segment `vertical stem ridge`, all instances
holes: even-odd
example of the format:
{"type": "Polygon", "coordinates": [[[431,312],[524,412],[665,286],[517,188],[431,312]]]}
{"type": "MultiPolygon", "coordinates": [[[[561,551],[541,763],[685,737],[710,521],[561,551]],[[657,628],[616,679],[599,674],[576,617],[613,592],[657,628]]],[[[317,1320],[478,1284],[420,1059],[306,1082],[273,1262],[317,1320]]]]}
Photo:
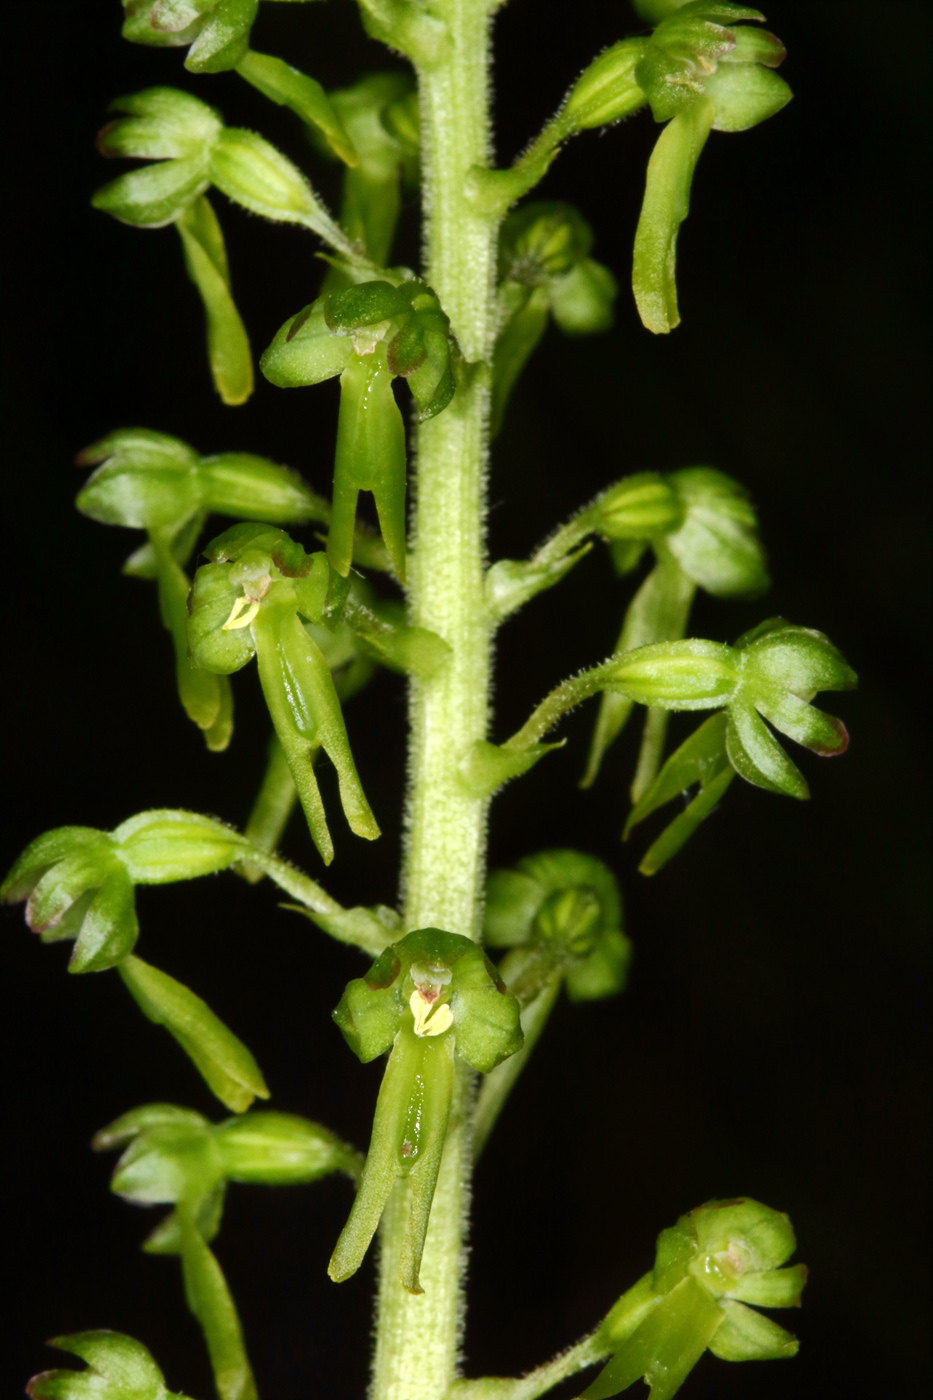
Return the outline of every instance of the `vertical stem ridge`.
{"type": "MultiPolygon", "coordinates": [[[[449,408],[418,429],[415,534],[410,564],[409,622],[436,631],[452,648],[451,660],[434,679],[411,684],[410,781],[406,818],[407,842],[403,880],[406,928],[433,926],[477,938],[486,853],[486,804],[465,794],[458,779],[458,764],[465,751],[488,731],[491,638],[483,594],[485,554],[485,480],[489,400],[489,359],[494,329],[495,224],[476,217],[464,194],[470,167],[489,163],[488,73],[489,57],[489,0],[438,0],[433,11],[447,20],[452,40],[448,55],[431,71],[420,72],[426,275],[446,311],[469,368],[449,408]]],[[[471,1155],[467,1114],[471,1091],[470,1072],[458,1061],[451,1118],[421,1266],[422,1296],[407,1295],[399,1283],[399,1265],[410,1204],[405,1183],[398,1183],[383,1217],[372,1400],[440,1400],[457,1374],[463,1323],[464,1238],[471,1155]]]]}

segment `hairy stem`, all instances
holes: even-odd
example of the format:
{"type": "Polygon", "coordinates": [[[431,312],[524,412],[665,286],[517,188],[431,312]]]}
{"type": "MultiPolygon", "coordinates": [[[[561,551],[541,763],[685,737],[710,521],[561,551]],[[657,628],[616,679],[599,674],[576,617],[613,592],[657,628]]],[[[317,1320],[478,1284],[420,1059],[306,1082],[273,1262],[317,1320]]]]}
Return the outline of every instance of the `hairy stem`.
{"type": "MultiPolygon", "coordinates": [[[[411,558],[409,622],[436,631],[453,649],[449,661],[432,678],[412,683],[406,863],[403,878],[405,927],[435,926],[472,937],[478,937],[486,844],[486,803],[462,789],[457,763],[472,744],[487,734],[491,634],[482,592],[485,555],[484,491],[489,393],[488,363],[494,329],[495,223],[475,216],[465,197],[467,171],[488,161],[488,89],[489,25],[487,0],[441,0],[433,9],[449,26],[451,42],[443,60],[419,76],[422,123],[426,274],[448,315],[467,365],[450,407],[418,428],[415,536],[411,558]]],[[[458,1063],[453,1107],[421,1268],[423,1296],[405,1293],[398,1275],[408,1208],[405,1183],[398,1184],[383,1219],[372,1394],[375,1400],[440,1400],[456,1377],[463,1319],[464,1227],[470,1167],[467,1115],[471,1087],[465,1067],[458,1063]]]]}

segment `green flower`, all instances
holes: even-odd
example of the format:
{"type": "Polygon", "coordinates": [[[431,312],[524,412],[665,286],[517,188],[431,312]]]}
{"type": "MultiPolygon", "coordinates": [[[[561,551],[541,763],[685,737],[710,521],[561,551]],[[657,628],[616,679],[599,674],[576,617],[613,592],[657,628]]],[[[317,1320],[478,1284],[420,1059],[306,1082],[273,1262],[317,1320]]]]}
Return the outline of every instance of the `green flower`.
{"type": "Polygon", "coordinates": [[[391,1050],[377,1104],[370,1147],[357,1196],[330,1263],[329,1274],[339,1282],[357,1271],[377,1228],[393,1184],[400,1175],[411,1179],[410,1214],[401,1254],[400,1279],[407,1291],[420,1294],[419,1270],[447,1128],[453,1091],[455,1055],[485,1074],[522,1047],[519,1005],[479,946],[466,937],[435,929],[420,929],[387,948],[365,976],[350,981],[333,1015],[347,1042],[364,1064],[391,1050]]]}

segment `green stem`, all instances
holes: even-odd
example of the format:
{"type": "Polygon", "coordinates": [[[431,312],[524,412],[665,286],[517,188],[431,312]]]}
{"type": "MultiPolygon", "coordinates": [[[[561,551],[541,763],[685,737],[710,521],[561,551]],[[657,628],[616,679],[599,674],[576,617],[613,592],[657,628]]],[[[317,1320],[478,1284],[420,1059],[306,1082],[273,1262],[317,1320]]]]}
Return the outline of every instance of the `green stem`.
{"type": "Polygon", "coordinates": [[[550,1361],[521,1378],[490,1377],[456,1382],[449,1391],[446,1400],[536,1400],[564,1380],[606,1357],[609,1353],[604,1343],[599,1343],[599,1332],[588,1336],[550,1361]]]}
{"type": "MultiPolygon", "coordinates": [[[[412,681],[409,791],[404,885],[406,929],[431,926],[478,938],[486,849],[486,802],[465,792],[458,775],[458,762],[473,743],[486,737],[489,704],[490,628],[483,595],[485,478],[491,348],[494,331],[495,221],[476,216],[465,195],[468,169],[489,163],[488,95],[489,21],[487,0],[439,0],[433,11],[448,24],[451,41],[438,65],[420,73],[427,278],[439,297],[467,363],[451,406],[418,428],[415,537],[410,566],[409,622],[437,633],[452,648],[450,662],[429,679],[412,681]]],[[[471,1075],[458,1061],[450,1122],[421,1266],[422,1296],[407,1294],[398,1280],[409,1208],[406,1183],[397,1185],[383,1217],[372,1400],[440,1400],[456,1377],[463,1322],[464,1231],[471,1151],[466,1127],[471,1075]]]]}
{"type": "MultiPolygon", "coordinates": [[[[266,772],[244,831],[245,838],[261,850],[271,855],[278,847],[297,800],[297,791],[282,746],[274,734],[269,746],[266,772]]],[[[255,883],[262,878],[263,871],[252,862],[242,862],[240,871],[250,883],[255,883]]]]}

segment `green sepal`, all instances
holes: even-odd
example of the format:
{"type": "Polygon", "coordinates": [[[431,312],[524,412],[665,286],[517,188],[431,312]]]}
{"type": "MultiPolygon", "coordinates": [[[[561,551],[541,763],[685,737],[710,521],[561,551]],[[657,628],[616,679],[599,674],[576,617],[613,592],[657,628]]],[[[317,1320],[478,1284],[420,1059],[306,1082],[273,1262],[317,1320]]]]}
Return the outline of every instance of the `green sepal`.
{"type": "Polygon", "coordinates": [[[150,529],[177,525],[202,508],[202,495],[198,455],[188,444],[168,435],[144,429],[122,429],[113,432],[83,450],[76,459],[78,467],[100,464],[78,494],[76,505],[82,513],[104,524],[150,529]]]}
{"type": "Polygon", "coordinates": [[[724,473],[708,467],[692,467],[673,472],[668,479],[683,507],[682,524],[666,535],[665,543],[689,578],[716,597],[755,597],[770,586],[765,554],[759,537],[757,517],[746,489],[724,473]]]}
{"type": "Polygon", "coordinates": [[[631,811],[622,838],[627,839],[632,829],[661,806],[675,799],[699,783],[699,790],[684,810],[680,812],[652,844],[638,866],[642,874],[651,875],[661,869],[683,846],[722,798],[735,775],[726,753],[727,715],[721,712],[707,720],[668,758],[655,778],[647,787],[631,811]]]}
{"type": "MultiPolygon", "coordinates": [[[[15,862],[0,886],[0,901],[11,903],[29,900],[44,876],[65,859],[80,855],[89,875],[103,878],[112,866],[113,844],[108,835],[94,828],[67,826],[44,833],[29,844],[15,862]]],[[[70,903],[43,894],[37,903],[27,903],[27,922],[34,932],[41,932],[51,918],[60,917],[70,903]]]]}
{"type": "Polygon", "coordinates": [[[610,659],[601,670],[605,675],[604,685],[638,703],[670,709],[685,710],[717,708],[730,702],[740,683],[741,675],[735,649],[711,641],[690,639],[646,646],[610,659]]]}
{"type": "Polygon", "coordinates": [[[469,748],[457,767],[461,784],[470,795],[478,798],[490,796],[505,783],[526,773],[550,752],[563,747],[566,741],[562,740],[550,743],[534,743],[521,748],[512,749],[485,741],[477,741],[469,748]]]}
{"type": "Polygon", "coordinates": [[[339,115],[320,83],[278,58],[250,50],[236,63],[237,73],[265,96],[277,104],[286,106],[310,127],[321,133],[331,151],[349,166],[358,165],[359,157],[339,115]]]}
{"type": "Polygon", "coordinates": [[[261,358],[260,367],[265,377],[276,386],[288,388],[316,384],[342,373],[353,353],[353,345],[350,338],[335,336],[325,320],[324,299],[319,299],[299,312],[282,326],[261,358]]]}
{"type": "Polygon", "coordinates": [[[793,94],[787,82],[770,69],[784,59],[784,46],[770,34],[738,30],[736,36],[739,42],[734,53],[725,55],[716,71],[704,83],[704,95],[713,103],[715,114],[713,129],[725,132],[738,132],[750,129],[778,113],[791,101],[793,94]],[[752,63],[746,55],[753,55],[756,61],[752,63]],[[768,66],[757,65],[768,59],[768,66]]]}
{"type": "Polygon", "coordinates": [[[727,1300],[723,1303],[725,1319],[709,1343],[709,1349],[713,1355],[725,1361],[773,1360],[793,1357],[799,1351],[799,1343],[794,1336],[772,1320],[736,1301],[727,1300]]]}
{"type": "Polygon", "coordinates": [[[186,47],[197,37],[205,14],[217,0],[122,0],[124,15],[122,37],[128,41],[149,46],[186,47]]]}
{"type": "Polygon", "coordinates": [[[251,580],[255,580],[260,591],[257,595],[250,591],[250,596],[264,597],[269,583],[272,565],[283,576],[290,579],[304,578],[313,573],[321,557],[319,553],[309,554],[283,530],[271,524],[259,523],[250,520],[231,527],[206,545],[203,552],[211,562],[232,563],[239,566],[230,572],[235,586],[249,589],[251,580]]]}
{"type": "Polygon", "coordinates": [[[223,627],[242,592],[231,582],[229,566],[222,563],[209,563],[198,568],[192,587],[187,628],[187,636],[192,657],[197,665],[222,675],[228,675],[240,670],[257,653],[251,631],[248,627],[224,632],[223,627]]]}
{"type": "Polygon", "coordinates": [[[673,118],[660,134],[649,162],[645,194],[635,238],[632,283],[638,312],[645,327],[656,334],[667,333],[680,323],[676,284],[676,245],[680,226],[689,213],[690,193],[695,167],[713,124],[714,108],[706,98],[699,98],[673,118]]]}
{"type": "Polygon", "coordinates": [[[583,1393],[582,1400],[608,1400],[642,1378],[649,1384],[652,1400],[669,1400],[679,1389],[714,1337],[725,1316],[723,1307],[690,1277],[680,1283],[650,1311],[645,1319],[613,1356],[596,1379],[583,1393]]]}
{"type": "Polygon", "coordinates": [[[224,1174],[221,1158],[209,1123],[198,1124],[175,1121],[154,1124],[139,1131],[126,1147],[112,1175],[111,1190],[125,1199],[140,1205],[190,1203],[198,1203],[215,1191],[224,1174]]]}
{"type": "Polygon", "coordinates": [[[407,467],[404,424],[394,396],[383,346],[378,346],[369,356],[352,355],[341,375],[341,394],[334,473],[333,509],[327,544],[328,557],[335,570],[346,578],[352,559],[357,497],[360,490],[370,490],[374,495],[381,532],[398,578],[404,582],[406,570],[406,540],[405,499],[407,467]]]}
{"type": "Polygon", "coordinates": [[[803,775],[781,747],[757,712],[753,704],[740,699],[729,706],[726,740],[727,752],[731,765],[742,778],[753,785],[802,800],[809,798],[809,787],[803,775]]]}
{"type": "Polygon", "coordinates": [[[410,1002],[416,991],[436,1008],[449,1004],[452,1017],[451,1027],[436,1039],[453,1033],[458,1053],[474,1068],[485,1074],[519,1049],[522,1045],[518,1003],[508,992],[491,963],[478,945],[468,938],[436,929],[421,929],[386,948],[364,977],[351,980],[333,1016],[350,1047],[365,1064],[390,1049],[401,1026],[414,1026],[410,1002]]]}
{"type": "Polygon", "coordinates": [[[152,228],[163,227],[176,221],[181,214],[210,187],[211,179],[206,162],[200,155],[176,160],[169,160],[125,173],[97,190],[92,197],[92,206],[131,226],[152,228]]]}
{"type": "Polygon", "coordinates": [[[70,959],[68,969],[71,973],[100,972],[120,964],[131,951],[137,941],[139,928],[135,907],[134,887],[129,875],[118,865],[106,877],[95,891],[83,916],[79,929],[75,931],[75,946],[70,959]]]}
{"type": "Polygon", "coordinates": [[[246,1047],[219,1019],[202,1000],[181,983],[135,956],[128,956],[119,965],[120,976],[148,1019],[166,1028],[190,1058],[212,1091],[231,1111],[244,1112],[256,1097],[269,1098],[269,1092],[255,1059],[246,1047]]]}
{"type": "Polygon", "coordinates": [[[411,302],[403,287],[398,287],[386,281],[377,280],[355,285],[329,295],[323,303],[325,321],[329,329],[336,334],[346,335],[353,331],[404,315],[409,311],[411,302]]]}
{"type": "Polygon", "coordinates": [[[858,682],[856,674],[846,662],[840,651],[820,631],[796,626],[779,617],[766,620],[736,640],[736,648],[744,653],[744,672],[751,684],[779,685],[807,703],[820,691],[845,691],[855,689],[858,682]]]}
{"type": "Polygon", "coordinates": [[[181,1254],[186,1303],[202,1329],[210,1358],[219,1400],[258,1400],[256,1386],[246,1351],[240,1322],[232,1296],[217,1260],[198,1231],[189,1211],[180,1211],[181,1254]]]}
{"type": "Polygon", "coordinates": [[[804,1264],[754,1271],[743,1275],[729,1290],[729,1297],[748,1304],[771,1308],[799,1307],[801,1294],[807,1281],[808,1271],[804,1264]]]}
{"type": "Polygon", "coordinates": [[[221,228],[207,197],[203,196],[180,214],[175,224],[182,241],[188,275],[198,290],[205,310],[208,354],[214,386],[222,401],[229,405],[241,405],[251,396],[254,386],[252,359],[247,333],[232,296],[226,251],[221,228]]]}
{"type": "Polygon", "coordinates": [[[258,0],[218,0],[206,15],[203,26],[191,46],[185,61],[185,68],[194,73],[209,73],[225,71],[237,66],[247,51],[251,29],[258,10],[258,0]]]}
{"type": "Polygon", "coordinates": [[[128,1111],[96,1133],[90,1142],[93,1151],[110,1150],[124,1146],[146,1130],[167,1125],[188,1127],[193,1130],[210,1127],[209,1120],[197,1111],[169,1103],[155,1102],[128,1111]]]}
{"type": "Polygon", "coordinates": [[[85,1372],[53,1370],[38,1374],[29,1381],[26,1393],[34,1400],[185,1400],[167,1391],[162,1373],[147,1348],[126,1334],[105,1330],[96,1330],[52,1338],[49,1345],[77,1356],[88,1364],[85,1372]]]}
{"type": "Polygon", "coordinates": [[[204,157],[223,129],[222,119],[216,110],[191,94],[171,87],[158,86],[117,98],[109,105],[109,111],[120,114],[102,129],[97,138],[98,149],[105,157],[128,157],[160,160],[199,156],[204,157]]]}

